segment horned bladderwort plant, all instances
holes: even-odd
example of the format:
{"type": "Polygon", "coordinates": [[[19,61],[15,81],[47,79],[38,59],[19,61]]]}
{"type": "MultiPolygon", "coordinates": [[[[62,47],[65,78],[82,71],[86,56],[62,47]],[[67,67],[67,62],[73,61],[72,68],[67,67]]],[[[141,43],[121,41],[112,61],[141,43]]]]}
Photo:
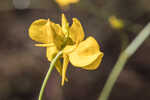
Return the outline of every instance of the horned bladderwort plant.
{"type": "Polygon", "coordinates": [[[35,46],[41,47],[45,47],[47,52],[46,51],[47,59],[51,62],[50,67],[44,80],[39,96],[39,100],[42,100],[42,98],[47,81],[49,78],[54,67],[56,68],[59,73],[62,77],[62,80],[61,85],[63,86],[65,81],[69,81],[68,80],[66,76],[66,72],[68,67],[69,62],[76,67],[82,68],[88,70],[94,70],[98,68],[102,60],[103,56],[103,52],[100,51],[100,47],[96,40],[92,37],[91,36],[84,40],[84,32],[82,26],[77,18],[73,18],[73,22],[71,26],[69,26],[69,23],[66,18],[64,14],[62,14],[62,21],[61,26],[58,24],[56,24],[48,19],[41,19],[34,21],[31,25],[29,29],[29,35],[31,39],[41,43],[43,44],[36,44],[35,46]],[[60,59],[63,59],[63,65],[62,62],[61,63],[62,60],[60,59]]]}
{"type": "Polygon", "coordinates": [[[120,74],[121,71],[123,70],[124,66],[126,63],[128,59],[129,58],[134,54],[139,47],[144,41],[145,40],[149,37],[150,33],[150,22],[137,36],[127,48],[123,51],[122,52],[119,57],[117,61],[117,62],[112,70],[112,71],[109,76],[103,89],[98,99],[99,100],[108,100],[108,98],[113,87],[117,79],[120,74]]]}

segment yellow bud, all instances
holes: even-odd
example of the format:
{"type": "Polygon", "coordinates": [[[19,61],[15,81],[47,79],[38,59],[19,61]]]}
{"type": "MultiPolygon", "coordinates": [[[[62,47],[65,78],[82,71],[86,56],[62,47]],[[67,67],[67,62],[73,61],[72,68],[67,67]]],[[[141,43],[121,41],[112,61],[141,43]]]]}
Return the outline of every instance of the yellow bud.
{"type": "Polygon", "coordinates": [[[114,16],[110,16],[109,19],[109,24],[110,24],[112,28],[117,29],[122,29],[124,26],[124,24],[122,20],[117,18],[114,16]]]}
{"type": "Polygon", "coordinates": [[[66,6],[70,6],[68,5],[75,3],[77,3],[81,0],[55,0],[58,5],[63,8],[66,6]]]}

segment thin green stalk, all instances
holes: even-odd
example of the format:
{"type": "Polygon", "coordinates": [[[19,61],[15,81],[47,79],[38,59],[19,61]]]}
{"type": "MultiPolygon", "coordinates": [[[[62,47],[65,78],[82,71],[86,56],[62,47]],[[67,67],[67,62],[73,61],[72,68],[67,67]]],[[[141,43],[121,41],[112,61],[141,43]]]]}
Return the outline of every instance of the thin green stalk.
{"type": "Polygon", "coordinates": [[[51,62],[50,66],[44,80],[40,91],[38,100],[42,100],[43,94],[48,80],[54,67],[56,62],[62,54],[62,51],[60,51],[51,62]]]}
{"type": "Polygon", "coordinates": [[[129,57],[131,57],[136,51],[144,41],[145,40],[149,37],[150,33],[150,22],[138,35],[133,41],[120,55],[117,62],[112,70],[108,79],[106,82],[106,83],[103,89],[99,98],[97,99],[100,100],[108,100],[108,98],[113,87],[121,71],[123,70],[124,66],[126,63],[129,57]]]}

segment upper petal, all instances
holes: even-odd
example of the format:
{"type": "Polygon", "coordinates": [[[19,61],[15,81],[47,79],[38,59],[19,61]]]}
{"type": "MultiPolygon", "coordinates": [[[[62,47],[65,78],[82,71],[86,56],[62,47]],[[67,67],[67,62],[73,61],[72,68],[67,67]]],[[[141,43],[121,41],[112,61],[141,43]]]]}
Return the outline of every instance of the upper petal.
{"type": "Polygon", "coordinates": [[[63,42],[64,36],[63,32],[62,31],[61,26],[58,24],[56,24],[52,22],[48,19],[48,20],[43,19],[39,19],[39,20],[34,21],[31,25],[29,29],[29,36],[34,40],[38,42],[40,42],[46,44],[51,44],[51,43],[56,45],[58,49],[59,47],[59,50],[63,42]]]}
{"type": "Polygon", "coordinates": [[[66,36],[68,34],[69,26],[69,21],[68,23],[67,19],[63,13],[62,16],[62,24],[61,22],[62,26],[62,30],[66,36]]]}
{"type": "Polygon", "coordinates": [[[53,35],[54,40],[53,41],[55,45],[56,43],[57,48],[60,49],[64,41],[64,39],[65,35],[63,34],[61,26],[59,24],[51,23],[51,28],[54,34],[53,35]]]}
{"type": "Polygon", "coordinates": [[[81,67],[85,68],[84,67],[89,65],[93,63],[93,62],[97,60],[98,57],[102,54],[103,54],[100,50],[100,48],[96,40],[92,37],[88,37],[87,39],[80,43],[79,44],[78,46],[73,52],[69,54],[69,59],[72,64],[77,67],[81,67]]]}
{"type": "Polygon", "coordinates": [[[69,30],[69,34],[71,39],[75,42],[77,43],[83,40],[84,38],[84,31],[82,26],[79,20],[75,18],[73,18],[73,23],[69,30]]]}
{"type": "Polygon", "coordinates": [[[50,28],[50,24],[49,26],[50,22],[48,20],[42,19],[41,19],[34,21],[30,26],[29,30],[29,34],[30,38],[31,38],[36,41],[39,42],[44,43],[48,43],[50,39],[49,39],[51,35],[52,34],[50,28]]]}
{"type": "Polygon", "coordinates": [[[57,35],[61,37],[62,39],[64,36],[64,34],[63,34],[61,26],[59,24],[51,23],[52,32],[53,30],[56,36],[57,35]]]}

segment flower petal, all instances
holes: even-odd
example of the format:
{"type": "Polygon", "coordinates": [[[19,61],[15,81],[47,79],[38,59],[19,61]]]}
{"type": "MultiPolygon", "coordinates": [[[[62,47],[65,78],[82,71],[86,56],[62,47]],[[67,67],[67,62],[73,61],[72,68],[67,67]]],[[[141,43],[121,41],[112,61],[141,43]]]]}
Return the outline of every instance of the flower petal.
{"type": "Polygon", "coordinates": [[[65,48],[63,50],[63,54],[68,54],[72,52],[77,48],[78,44],[74,44],[76,45],[69,45],[65,46],[65,48]]]}
{"type": "Polygon", "coordinates": [[[56,45],[58,49],[60,49],[62,44],[63,44],[65,35],[63,34],[61,26],[59,24],[51,23],[51,28],[54,33],[53,36],[54,40],[53,41],[56,45]]]}
{"type": "Polygon", "coordinates": [[[46,54],[49,61],[50,61],[55,57],[58,52],[58,50],[56,46],[49,46],[51,47],[47,47],[46,50],[46,54]]]}
{"type": "Polygon", "coordinates": [[[84,39],[84,31],[82,27],[82,25],[81,25],[79,20],[75,18],[73,18],[73,23],[69,30],[69,34],[71,39],[75,42],[78,43],[84,39]]]}
{"type": "Polygon", "coordinates": [[[63,63],[62,76],[62,80],[61,84],[63,87],[64,83],[66,76],[66,72],[68,67],[69,61],[69,59],[67,55],[63,55],[64,61],[63,59],[63,63]]]}
{"type": "Polygon", "coordinates": [[[85,68],[84,67],[89,65],[93,63],[93,62],[97,60],[97,58],[103,53],[99,50],[100,48],[96,40],[92,37],[88,37],[87,39],[80,43],[76,49],[71,53],[69,55],[69,59],[72,64],[73,65],[77,67],[81,67],[85,68]]]}
{"type": "Polygon", "coordinates": [[[63,34],[61,26],[59,24],[51,23],[51,27],[52,29],[55,33],[55,35],[57,35],[61,37],[62,39],[64,36],[64,34],[63,34]]]}
{"type": "Polygon", "coordinates": [[[66,18],[64,14],[62,14],[62,30],[66,36],[68,33],[69,27],[69,23],[66,18]]]}
{"type": "Polygon", "coordinates": [[[49,43],[50,38],[53,38],[51,37],[52,33],[50,29],[50,21],[44,19],[40,19],[35,21],[31,24],[31,25],[29,29],[29,34],[30,38],[31,38],[36,41],[38,42],[45,43],[49,43]]]}
{"type": "Polygon", "coordinates": [[[89,65],[82,67],[83,69],[90,70],[94,70],[98,68],[101,63],[103,55],[103,53],[100,53],[100,54],[94,62],[89,65]]]}
{"type": "Polygon", "coordinates": [[[40,47],[46,47],[55,46],[55,44],[51,43],[49,44],[35,44],[35,46],[40,47]]]}

